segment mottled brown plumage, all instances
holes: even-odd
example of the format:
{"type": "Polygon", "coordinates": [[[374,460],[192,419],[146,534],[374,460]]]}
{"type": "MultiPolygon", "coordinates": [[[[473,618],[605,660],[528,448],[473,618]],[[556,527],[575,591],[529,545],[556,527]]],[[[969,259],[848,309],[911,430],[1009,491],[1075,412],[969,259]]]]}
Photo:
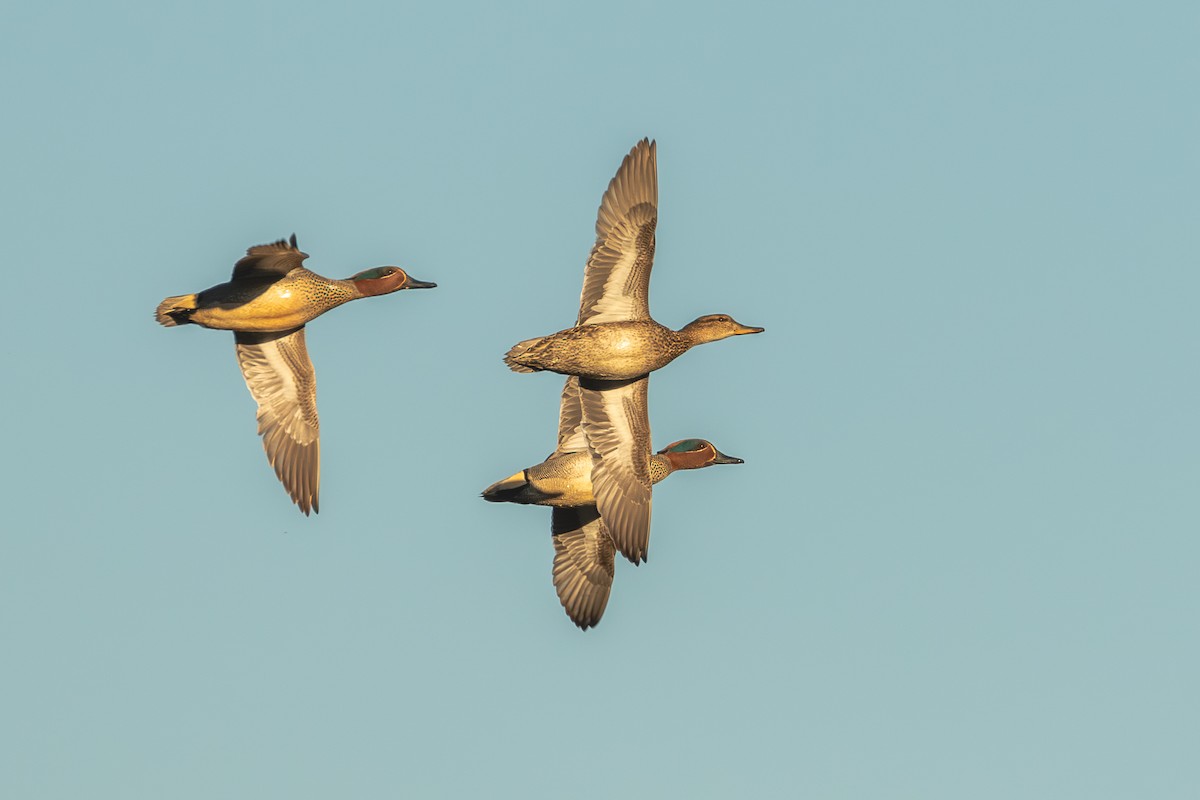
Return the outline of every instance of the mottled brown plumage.
{"type": "Polygon", "coordinates": [[[522,341],[509,350],[504,361],[516,372],[549,371],[603,380],[630,380],[658,369],[696,345],[737,335],[760,332],[764,329],[742,325],[725,314],[704,315],[677,332],[652,320],[648,305],[649,281],[655,250],[658,196],[655,143],[643,139],[629,152],[605,193],[596,220],[596,241],[587,261],[576,326],[550,335],[522,341]]]}
{"type": "Polygon", "coordinates": [[[576,326],[548,336],[524,341],[511,348],[504,360],[516,372],[547,371],[601,380],[626,380],[645,375],[664,366],[694,346],[740,334],[762,332],[761,328],[743,326],[727,315],[717,314],[700,317],[677,332],[650,319],[621,321],[576,326]]]}

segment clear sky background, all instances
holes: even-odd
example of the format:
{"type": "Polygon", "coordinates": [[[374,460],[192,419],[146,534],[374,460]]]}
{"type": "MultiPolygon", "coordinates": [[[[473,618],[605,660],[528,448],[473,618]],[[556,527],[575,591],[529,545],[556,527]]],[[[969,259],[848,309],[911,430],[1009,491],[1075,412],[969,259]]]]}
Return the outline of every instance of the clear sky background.
{"type": "Polygon", "coordinates": [[[1023,3],[238,3],[10,3],[0,14],[0,223],[4,271],[0,575],[0,796],[8,798],[661,797],[964,798],[1193,798],[1200,781],[1200,503],[1197,222],[1200,211],[1200,11],[1195,3],[1023,3]],[[563,615],[550,584],[549,511],[484,503],[477,493],[553,449],[561,378],[509,373],[500,357],[513,342],[572,324],[600,196],[626,151],[643,135],[658,139],[661,212],[650,308],[672,327],[721,311],[768,332],[703,346],[656,374],[650,386],[655,443],[700,435],[747,463],[678,475],[658,487],[649,564],[621,564],[602,625],[582,634],[563,615]],[[323,462],[320,516],[302,517],[267,467],[229,333],[154,324],[158,300],[223,282],[245,247],[295,233],[314,270],[336,277],[395,262],[440,288],[362,301],[317,319],[307,337],[319,380],[323,462]]]}

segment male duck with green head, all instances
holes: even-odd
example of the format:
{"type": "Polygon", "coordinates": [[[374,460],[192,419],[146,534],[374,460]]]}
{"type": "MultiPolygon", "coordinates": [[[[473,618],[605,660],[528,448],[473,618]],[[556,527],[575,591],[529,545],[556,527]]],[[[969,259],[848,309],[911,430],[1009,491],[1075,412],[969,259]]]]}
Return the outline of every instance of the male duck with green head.
{"type": "MultiPolygon", "coordinates": [[[[569,618],[583,630],[598,624],[606,608],[615,574],[614,556],[618,546],[602,513],[598,510],[593,477],[593,461],[583,431],[582,410],[578,378],[571,376],[566,380],[561,400],[557,449],[546,460],[489,486],[482,494],[487,501],[552,506],[553,582],[561,604],[569,618]]],[[[725,455],[704,439],[687,439],[673,443],[656,453],[650,453],[648,433],[636,461],[652,485],[676,471],[698,469],[719,464],[742,464],[742,459],[725,455]]],[[[639,551],[621,550],[635,564],[645,557],[646,541],[639,551]]]]}
{"type": "Polygon", "coordinates": [[[315,373],[305,345],[305,325],[328,310],[353,300],[409,289],[432,288],[437,284],[414,279],[397,266],[371,268],[344,280],[326,278],[301,266],[308,255],[298,249],[295,234],[289,240],[251,247],[235,265],[231,280],[198,293],[165,298],[156,310],[156,320],[166,327],[189,324],[234,332],[237,357],[250,392],[258,404],[258,427],[268,459],[292,499],[306,515],[319,510],[319,425],[316,402],[315,373]]]}

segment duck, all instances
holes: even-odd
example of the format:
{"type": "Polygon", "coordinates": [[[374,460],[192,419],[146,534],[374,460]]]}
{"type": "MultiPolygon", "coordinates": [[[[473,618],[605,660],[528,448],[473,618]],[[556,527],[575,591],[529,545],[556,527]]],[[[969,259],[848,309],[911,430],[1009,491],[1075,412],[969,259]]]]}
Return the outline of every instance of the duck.
{"type": "MultiPolygon", "coordinates": [[[[486,501],[555,507],[578,507],[595,505],[595,496],[591,479],[592,460],[587,450],[579,452],[555,453],[539,464],[529,467],[489,486],[481,494],[486,501]]],[[[676,441],[648,456],[650,484],[657,484],[675,471],[695,469],[721,464],[743,464],[743,460],[720,452],[712,443],[703,439],[694,438],[676,441]]]]}
{"type": "Polygon", "coordinates": [[[648,543],[651,481],[642,455],[650,450],[647,402],[649,375],[697,345],[740,335],[763,333],[764,328],[741,324],[728,314],[703,315],[677,331],[653,321],[648,310],[649,280],[654,257],[658,198],[656,143],[646,137],[629,151],[607,188],[597,214],[595,243],[587,260],[576,325],[547,336],[528,339],[513,346],[503,358],[511,370],[521,373],[548,371],[578,377],[584,434],[593,460],[593,481],[598,509],[622,554],[639,564],[648,543]]]}
{"type": "Polygon", "coordinates": [[[677,331],[649,319],[626,320],[583,324],[553,334],[524,341],[513,346],[505,356],[506,363],[515,373],[547,371],[599,380],[629,380],[662,368],[694,346],[735,336],[764,332],[764,328],[743,325],[725,313],[700,316],[677,331]]]}
{"type": "Polygon", "coordinates": [[[248,388],[257,405],[258,430],[269,462],[293,502],[306,516],[319,510],[320,457],[315,372],[306,348],[305,325],[328,310],[354,300],[410,289],[435,288],[435,283],[418,280],[396,265],[366,269],[346,279],[328,279],[302,266],[308,254],[299,250],[294,232],[290,239],[249,247],[245,256],[235,263],[231,280],[196,293],[166,297],[154,312],[156,321],[167,328],[190,324],[212,329],[234,331],[236,356],[248,388]]]}
{"type": "Polygon", "coordinates": [[[511,347],[503,359],[512,371],[523,373],[546,371],[600,380],[631,380],[661,368],[694,346],[735,336],[764,332],[764,328],[741,324],[727,314],[705,314],[676,331],[660,324],[651,318],[648,303],[649,280],[655,252],[658,195],[655,141],[643,139],[628,153],[606,191],[597,214],[595,242],[586,264],[579,311],[575,326],[544,336],[525,340],[511,347]]]}
{"type": "MultiPolygon", "coordinates": [[[[558,444],[554,452],[543,462],[516,473],[487,487],[481,495],[487,501],[552,507],[551,531],[554,554],[552,574],[554,587],[565,613],[577,627],[584,631],[598,624],[607,605],[615,573],[616,542],[597,507],[591,476],[593,463],[583,432],[578,377],[567,377],[561,400],[558,444]]],[[[718,464],[743,464],[743,460],[720,452],[711,442],[703,439],[684,439],[670,444],[656,453],[645,452],[645,462],[651,483],[657,483],[676,471],[702,468],[718,464]]]]}

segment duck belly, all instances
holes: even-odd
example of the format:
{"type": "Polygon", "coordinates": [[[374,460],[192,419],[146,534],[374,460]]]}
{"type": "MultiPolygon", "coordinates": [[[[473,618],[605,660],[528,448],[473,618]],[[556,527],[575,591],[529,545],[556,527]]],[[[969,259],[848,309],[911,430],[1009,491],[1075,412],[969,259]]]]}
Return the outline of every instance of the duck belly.
{"type": "Polygon", "coordinates": [[[204,291],[198,296],[197,309],[190,317],[190,322],[215,329],[255,332],[269,332],[290,330],[305,324],[325,310],[313,308],[294,287],[279,282],[262,288],[237,284],[223,284],[204,291]]]}
{"type": "Polygon", "coordinates": [[[664,327],[650,321],[632,321],[588,325],[568,329],[532,342],[524,352],[513,355],[513,359],[530,368],[602,380],[626,380],[635,378],[662,367],[678,356],[664,327]]]}

